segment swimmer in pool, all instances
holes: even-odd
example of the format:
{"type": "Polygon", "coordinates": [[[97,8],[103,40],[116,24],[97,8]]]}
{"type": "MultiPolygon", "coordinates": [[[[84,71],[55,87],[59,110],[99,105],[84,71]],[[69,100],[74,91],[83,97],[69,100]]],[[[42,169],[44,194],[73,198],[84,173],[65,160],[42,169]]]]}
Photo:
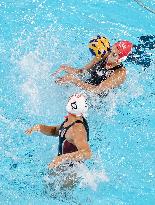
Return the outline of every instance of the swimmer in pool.
{"type": "Polygon", "coordinates": [[[56,83],[61,84],[66,84],[71,83],[87,91],[89,91],[96,94],[101,94],[108,91],[108,90],[119,86],[125,81],[126,75],[126,69],[122,63],[127,57],[131,52],[132,48],[132,43],[124,40],[125,41],[120,41],[114,44],[111,49],[109,53],[109,51],[104,53],[107,54],[102,58],[100,58],[97,62],[97,60],[92,61],[92,64],[90,64],[84,68],[77,71],[73,72],[73,68],[72,68],[68,66],[64,66],[60,67],[59,71],[62,70],[66,71],[68,74],[56,80],[56,83]],[[79,78],[76,74],[78,72],[82,73],[86,71],[86,70],[90,72],[90,78],[84,81],[79,78]]]}
{"type": "Polygon", "coordinates": [[[68,115],[69,116],[65,117],[65,121],[60,125],[55,126],[51,126],[41,125],[41,124],[33,126],[33,127],[26,130],[26,134],[30,135],[34,132],[40,132],[46,135],[59,137],[58,156],[54,158],[54,160],[50,163],[48,167],[49,169],[56,168],[60,165],[66,162],[69,163],[73,164],[74,161],[79,162],[83,160],[90,159],[92,154],[88,143],[89,139],[89,129],[88,124],[84,116],[87,111],[88,107],[87,105],[85,96],[82,94],[75,94],[69,98],[66,108],[68,115]]]}

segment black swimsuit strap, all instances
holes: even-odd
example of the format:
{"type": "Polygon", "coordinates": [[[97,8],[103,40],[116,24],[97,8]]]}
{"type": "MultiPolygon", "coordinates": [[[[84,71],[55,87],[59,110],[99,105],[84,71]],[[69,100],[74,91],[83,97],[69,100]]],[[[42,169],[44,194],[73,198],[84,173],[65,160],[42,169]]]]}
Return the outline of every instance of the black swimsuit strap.
{"type": "Polygon", "coordinates": [[[87,133],[87,141],[89,141],[89,127],[87,122],[85,118],[83,116],[83,121],[79,120],[76,121],[79,121],[75,123],[82,123],[84,126],[87,133]]]}
{"type": "Polygon", "coordinates": [[[66,123],[65,122],[69,121],[68,120],[67,118],[61,125],[59,129],[60,130],[65,127],[62,126],[66,123]]]}
{"type": "MultiPolygon", "coordinates": [[[[75,121],[66,127],[62,127],[66,130],[65,135],[67,131],[67,130],[75,124],[78,123],[84,123],[80,120],[77,120],[75,121]]],[[[63,124],[64,126],[65,121],[63,124]]]]}
{"type": "Polygon", "coordinates": [[[69,121],[68,120],[68,117],[61,125],[59,130],[64,130],[63,135],[63,137],[65,137],[66,133],[70,127],[72,127],[78,120],[65,127],[64,126],[65,122],[69,121]]]}
{"type": "Polygon", "coordinates": [[[84,126],[87,133],[87,141],[89,141],[89,127],[87,122],[85,118],[83,116],[83,121],[81,120],[77,120],[73,123],[75,124],[76,123],[82,123],[84,126]]]}
{"type": "Polygon", "coordinates": [[[79,122],[78,121],[79,121],[81,120],[77,120],[77,121],[75,121],[66,127],[63,127],[67,130],[75,124],[79,122]]]}
{"type": "Polygon", "coordinates": [[[114,70],[114,71],[118,69],[123,67],[123,64],[121,62],[120,64],[112,68],[108,69],[109,70],[114,70]]]}
{"type": "MultiPolygon", "coordinates": [[[[61,131],[62,128],[65,129],[65,131],[63,135],[65,138],[66,133],[69,129],[71,127],[75,124],[78,123],[82,123],[84,126],[88,134],[88,126],[86,120],[83,118],[84,121],[80,120],[77,120],[72,123],[66,127],[63,127],[64,123],[68,121],[68,119],[65,120],[62,124],[60,128],[61,131]]],[[[89,133],[87,139],[88,137],[88,142],[89,140],[89,133]]]]}

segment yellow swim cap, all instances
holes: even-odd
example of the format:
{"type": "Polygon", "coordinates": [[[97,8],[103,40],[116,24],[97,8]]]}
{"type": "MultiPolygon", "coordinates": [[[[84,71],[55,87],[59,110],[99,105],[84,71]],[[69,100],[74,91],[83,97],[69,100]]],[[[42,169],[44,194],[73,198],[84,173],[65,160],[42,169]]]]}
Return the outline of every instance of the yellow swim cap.
{"type": "Polygon", "coordinates": [[[95,37],[91,40],[90,40],[88,45],[89,49],[92,54],[93,55],[94,55],[99,58],[101,58],[110,51],[110,43],[108,39],[106,37],[98,35],[99,36],[95,37]]]}

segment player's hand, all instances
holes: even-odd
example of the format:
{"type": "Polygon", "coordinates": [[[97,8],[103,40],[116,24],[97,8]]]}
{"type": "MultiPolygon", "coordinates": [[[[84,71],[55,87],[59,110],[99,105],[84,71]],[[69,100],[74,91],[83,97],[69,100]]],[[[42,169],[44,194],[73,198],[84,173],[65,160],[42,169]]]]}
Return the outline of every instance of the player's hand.
{"type": "Polygon", "coordinates": [[[35,126],[30,128],[25,131],[25,134],[30,135],[35,131],[40,131],[41,127],[40,129],[40,125],[35,125],[35,126]]]}

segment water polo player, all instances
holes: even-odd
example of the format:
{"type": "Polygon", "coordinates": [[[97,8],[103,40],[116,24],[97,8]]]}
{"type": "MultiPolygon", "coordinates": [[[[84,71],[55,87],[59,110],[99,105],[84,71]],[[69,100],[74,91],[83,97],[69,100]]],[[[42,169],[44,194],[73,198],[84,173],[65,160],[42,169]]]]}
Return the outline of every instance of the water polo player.
{"type": "Polygon", "coordinates": [[[89,139],[89,129],[88,124],[84,116],[87,111],[88,107],[87,105],[85,96],[81,94],[74,94],[74,95],[70,97],[66,107],[67,113],[68,111],[68,115],[69,116],[65,117],[65,121],[60,125],[56,126],[48,126],[39,124],[34,126],[26,131],[26,135],[27,134],[31,135],[34,131],[43,133],[43,134],[51,136],[59,136],[58,156],[54,158],[54,159],[49,165],[49,169],[55,168],[62,164],[66,162],[69,163],[70,161],[73,165],[74,161],[79,161],[89,159],[91,156],[91,151],[88,143],[89,139]]]}
{"type": "Polygon", "coordinates": [[[87,69],[90,73],[90,78],[84,81],[79,78],[78,76],[74,75],[74,73],[70,73],[58,79],[56,82],[60,84],[64,84],[71,83],[81,88],[94,93],[99,94],[103,93],[110,89],[117,87],[122,84],[125,80],[126,76],[126,69],[123,65],[122,63],[127,57],[131,52],[132,48],[132,43],[124,40],[125,41],[120,41],[114,44],[111,49],[110,54],[109,52],[105,54],[108,55],[104,58],[102,58],[87,69]]]}

